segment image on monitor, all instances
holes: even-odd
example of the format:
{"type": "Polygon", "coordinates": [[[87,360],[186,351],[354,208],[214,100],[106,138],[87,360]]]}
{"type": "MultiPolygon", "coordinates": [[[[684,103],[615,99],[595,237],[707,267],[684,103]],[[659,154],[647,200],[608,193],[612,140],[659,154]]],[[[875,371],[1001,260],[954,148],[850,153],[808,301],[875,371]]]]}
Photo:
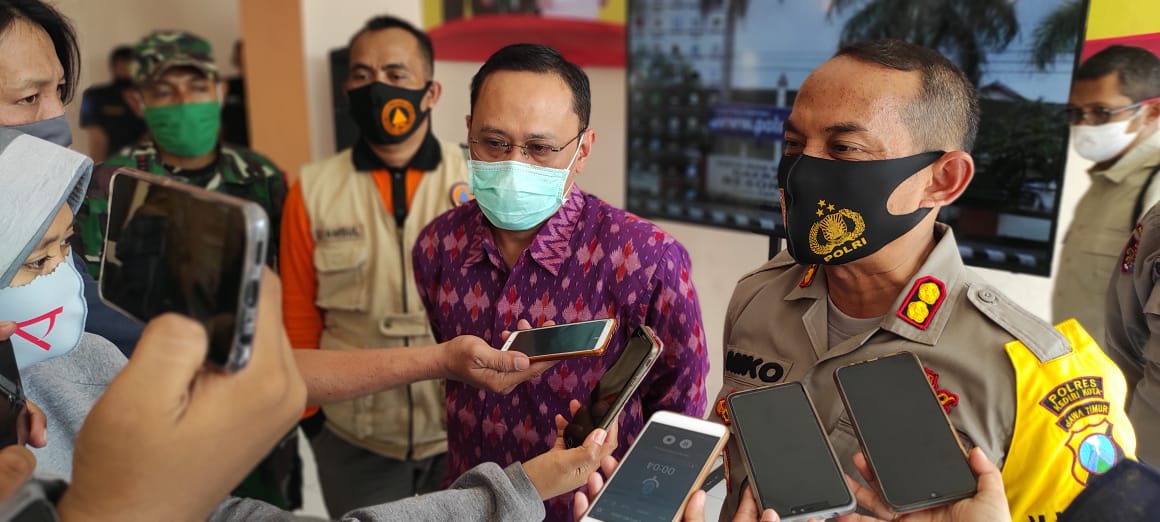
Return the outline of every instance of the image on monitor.
{"type": "Polygon", "coordinates": [[[642,0],[629,2],[628,27],[627,208],[645,217],[682,221],[767,234],[781,232],[776,171],[783,152],[782,130],[801,82],[845,43],[892,36],[939,50],[962,68],[977,89],[981,108],[980,130],[972,153],[977,171],[969,188],[954,205],[941,209],[939,220],[952,226],[966,264],[1043,275],[1049,275],[1067,152],[1068,120],[1063,116],[1088,6],[1083,0],[976,0],[957,2],[926,0],[769,0],[642,0]]]}

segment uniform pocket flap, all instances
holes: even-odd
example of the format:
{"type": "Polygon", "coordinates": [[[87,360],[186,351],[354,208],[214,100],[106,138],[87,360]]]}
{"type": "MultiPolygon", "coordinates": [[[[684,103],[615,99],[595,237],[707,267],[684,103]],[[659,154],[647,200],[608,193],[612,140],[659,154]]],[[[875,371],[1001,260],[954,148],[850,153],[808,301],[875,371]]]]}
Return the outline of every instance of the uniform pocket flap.
{"type": "Polygon", "coordinates": [[[317,270],[321,272],[339,272],[359,268],[366,263],[368,253],[366,248],[362,243],[356,244],[320,245],[314,249],[314,263],[317,270]]]}

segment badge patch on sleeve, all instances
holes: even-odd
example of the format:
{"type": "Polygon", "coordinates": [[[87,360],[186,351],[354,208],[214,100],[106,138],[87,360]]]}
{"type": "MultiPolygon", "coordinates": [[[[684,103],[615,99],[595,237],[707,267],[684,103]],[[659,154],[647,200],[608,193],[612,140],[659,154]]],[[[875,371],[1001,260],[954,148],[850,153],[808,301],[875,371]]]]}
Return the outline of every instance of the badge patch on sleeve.
{"type": "Polygon", "coordinates": [[[465,183],[460,182],[453,185],[448,193],[453,207],[458,207],[468,203],[469,202],[474,199],[473,195],[470,193],[468,185],[465,183]]]}
{"type": "Polygon", "coordinates": [[[1134,273],[1134,266],[1138,251],[1139,242],[1142,232],[1142,224],[1137,224],[1126,245],[1121,257],[1121,272],[1127,274],[1134,273]]]}
{"type": "Polygon", "coordinates": [[[932,321],[937,311],[945,299],[946,291],[944,283],[933,276],[925,276],[916,281],[907,298],[897,312],[899,317],[917,328],[925,330],[932,321]]]}
{"type": "Polygon", "coordinates": [[[1083,376],[1059,383],[1038,403],[1057,417],[1056,426],[1070,433],[1066,445],[1073,455],[1072,475],[1079,484],[1086,485],[1091,476],[1105,473],[1125,456],[1113,435],[1114,426],[1108,418],[1111,408],[1105,397],[1103,378],[1098,376],[1083,376]]]}

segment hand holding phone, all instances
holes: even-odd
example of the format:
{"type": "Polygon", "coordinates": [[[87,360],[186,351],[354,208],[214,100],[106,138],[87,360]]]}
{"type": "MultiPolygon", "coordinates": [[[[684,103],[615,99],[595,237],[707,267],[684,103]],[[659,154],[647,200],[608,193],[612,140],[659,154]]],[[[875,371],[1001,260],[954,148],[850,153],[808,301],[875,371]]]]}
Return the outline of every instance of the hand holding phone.
{"type": "Polygon", "coordinates": [[[870,469],[878,484],[883,500],[893,511],[901,513],[918,510],[973,496],[976,492],[976,481],[956,433],[927,379],[921,364],[913,353],[902,352],[838,368],[833,375],[870,469]]]}
{"type": "Polygon", "coordinates": [[[728,396],[727,404],[744,466],[759,507],[774,509],[786,522],[818,518],[830,518],[853,511],[855,499],[810,398],[800,381],[783,384],[735,393],[728,396]]]}
{"type": "Polygon", "coordinates": [[[580,522],[637,521],[674,521],[680,518],[690,497],[707,474],[712,463],[720,453],[728,437],[728,429],[723,425],[671,412],[659,411],[652,416],[607,483],[594,500],[580,522]]]}
{"type": "Polygon", "coordinates": [[[565,430],[565,440],[567,447],[571,448],[579,445],[594,428],[606,429],[618,417],[632,395],[643,381],[660,354],[663,344],[650,327],[641,325],[630,337],[615,363],[604,372],[591,393],[587,402],[575,413],[571,422],[565,430]]]}
{"type": "Polygon", "coordinates": [[[616,320],[612,318],[549,326],[512,332],[501,349],[505,351],[512,350],[519,351],[528,355],[531,361],[543,361],[567,358],[601,355],[609,342],[616,327],[616,320]]]}
{"type": "Polygon", "coordinates": [[[100,296],[109,305],[144,323],[162,314],[172,312],[187,316],[201,323],[206,328],[210,344],[207,363],[233,372],[245,366],[250,356],[261,273],[265,260],[269,222],[264,210],[255,203],[195,187],[164,177],[122,168],[115,172],[111,180],[108,219],[101,263],[100,296]]]}

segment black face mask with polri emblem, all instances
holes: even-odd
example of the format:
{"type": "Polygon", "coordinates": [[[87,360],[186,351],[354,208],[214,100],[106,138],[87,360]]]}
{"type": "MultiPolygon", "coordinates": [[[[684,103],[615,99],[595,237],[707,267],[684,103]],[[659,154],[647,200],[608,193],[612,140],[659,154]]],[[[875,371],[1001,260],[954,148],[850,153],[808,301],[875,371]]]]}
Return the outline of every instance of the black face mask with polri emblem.
{"type": "Polygon", "coordinates": [[[800,264],[839,265],[867,257],[914,228],[932,209],[923,207],[907,215],[893,215],[887,209],[887,202],[892,193],[906,180],[941,157],[945,152],[933,151],[897,159],[862,161],[829,160],[803,155],[782,157],[778,170],[778,180],[784,212],[789,254],[800,264]]]}

